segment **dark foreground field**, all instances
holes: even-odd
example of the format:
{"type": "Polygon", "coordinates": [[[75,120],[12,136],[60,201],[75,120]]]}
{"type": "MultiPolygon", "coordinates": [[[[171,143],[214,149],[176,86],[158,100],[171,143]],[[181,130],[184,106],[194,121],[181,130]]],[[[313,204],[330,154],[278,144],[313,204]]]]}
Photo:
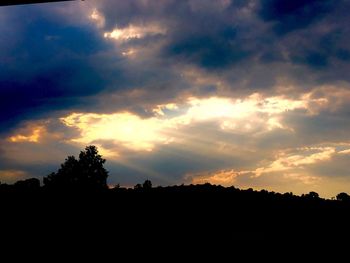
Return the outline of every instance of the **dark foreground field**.
{"type": "Polygon", "coordinates": [[[14,242],[29,242],[34,237],[42,241],[63,239],[65,244],[70,242],[107,243],[123,241],[124,245],[143,245],[158,244],[162,245],[179,240],[178,245],[195,243],[204,245],[235,242],[281,242],[295,240],[309,242],[335,242],[348,239],[350,232],[350,203],[345,200],[325,200],[312,193],[300,197],[290,194],[281,194],[264,191],[240,190],[233,187],[227,188],[205,184],[206,185],[129,189],[119,188],[102,191],[60,191],[54,192],[41,188],[34,190],[9,190],[1,192],[1,220],[2,232],[13,233],[14,242]]]}

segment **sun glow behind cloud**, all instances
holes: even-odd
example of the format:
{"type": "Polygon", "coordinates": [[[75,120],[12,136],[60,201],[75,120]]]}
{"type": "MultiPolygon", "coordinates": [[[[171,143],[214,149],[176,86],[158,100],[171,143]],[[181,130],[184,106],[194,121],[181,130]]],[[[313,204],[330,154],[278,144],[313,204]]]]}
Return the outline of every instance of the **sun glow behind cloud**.
{"type": "Polygon", "coordinates": [[[60,119],[66,126],[76,128],[81,132],[81,137],[72,139],[72,142],[87,144],[100,140],[110,140],[116,143],[119,143],[128,148],[138,151],[152,151],[155,143],[163,143],[167,140],[161,133],[162,124],[157,118],[141,119],[139,116],[126,112],[111,114],[75,113],[60,119]]]}
{"type": "MultiPolygon", "coordinates": [[[[72,142],[84,144],[93,143],[100,140],[110,140],[130,149],[138,151],[152,151],[156,145],[170,142],[180,138],[174,138],[175,131],[181,130],[181,128],[198,123],[209,122],[216,122],[219,130],[242,132],[259,132],[270,131],[275,128],[284,129],[288,129],[282,122],[283,113],[291,110],[300,109],[309,109],[308,105],[311,101],[307,95],[298,100],[292,100],[281,97],[276,97],[264,98],[258,94],[253,94],[243,99],[233,99],[220,97],[200,98],[191,97],[184,103],[178,103],[174,102],[157,106],[152,110],[154,117],[142,118],[130,112],[118,112],[110,114],[84,113],[73,113],[60,119],[67,127],[78,129],[80,133],[79,137],[71,139],[72,142]]],[[[14,135],[8,137],[8,140],[15,143],[22,142],[29,142],[38,143],[40,138],[45,132],[45,127],[42,125],[28,125],[25,130],[20,130],[14,135]]],[[[316,100],[312,100],[314,104],[316,100]]]]}
{"type": "Polygon", "coordinates": [[[164,28],[158,24],[135,25],[131,24],[126,27],[120,28],[116,27],[116,28],[109,32],[104,32],[104,37],[107,38],[114,39],[121,42],[130,41],[130,40],[143,38],[147,36],[162,35],[164,35],[166,32],[165,28],[164,28]]]}
{"type": "Polygon", "coordinates": [[[308,109],[308,101],[305,96],[298,100],[292,100],[281,97],[276,97],[264,98],[258,94],[254,94],[243,99],[234,99],[218,97],[202,98],[191,97],[184,103],[178,103],[174,102],[157,106],[152,110],[154,117],[142,118],[130,112],[118,112],[110,114],[84,113],[73,113],[60,119],[68,127],[77,129],[80,133],[79,137],[71,139],[72,142],[84,144],[94,143],[103,140],[111,141],[114,143],[135,151],[152,151],[158,144],[165,144],[184,139],[185,134],[181,133],[182,129],[188,126],[208,122],[212,122],[217,124],[217,129],[226,131],[247,132],[258,133],[270,131],[274,129],[287,129],[282,122],[282,117],[285,112],[297,109],[308,109]]]}
{"type": "MultiPolygon", "coordinates": [[[[189,98],[188,102],[189,108],[187,113],[173,120],[182,123],[189,123],[193,121],[204,121],[214,119],[222,120],[221,127],[224,128],[228,128],[229,124],[235,124],[235,121],[242,120],[249,120],[253,117],[261,118],[263,116],[256,116],[262,113],[266,115],[269,119],[274,115],[299,108],[307,108],[307,101],[301,100],[292,100],[281,97],[273,97],[264,99],[261,95],[255,93],[244,99],[234,99],[218,97],[214,97],[201,99],[195,98],[189,98]]],[[[278,119],[274,119],[275,123],[278,119]]],[[[256,118],[255,121],[259,121],[256,118]]]]}

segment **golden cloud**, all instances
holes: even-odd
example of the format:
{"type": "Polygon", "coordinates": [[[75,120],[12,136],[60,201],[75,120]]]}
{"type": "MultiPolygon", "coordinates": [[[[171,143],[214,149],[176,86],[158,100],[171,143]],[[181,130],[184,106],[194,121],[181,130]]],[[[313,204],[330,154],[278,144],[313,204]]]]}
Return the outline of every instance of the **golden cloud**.
{"type": "Polygon", "coordinates": [[[15,143],[23,142],[27,142],[38,143],[40,138],[45,131],[45,127],[44,126],[40,126],[30,125],[24,129],[21,129],[23,130],[19,132],[24,132],[24,134],[17,134],[13,135],[8,138],[9,141],[15,143]]]}
{"type": "Polygon", "coordinates": [[[292,174],[296,169],[304,168],[304,166],[312,164],[323,161],[330,160],[335,153],[336,153],[336,149],[333,147],[307,147],[303,148],[296,149],[298,153],[296,154],[288,154],[283,151],[279,153],[275,161],[266,167],[262,167],[258,168],[254,171],[253,171],[257,177],[263,174],[271,173],[276,172],[284,172],[291,171],[292,174]]]}
{"type": "Polygon", "coordinates": [[[196,184],[200,184],[209,183],[213,184],[226,186],[230,186],[234,184],[237,177],[251,172],[247,171],[237,171],[233,169],[228,169],[230,170],[221,170],[210,173],[204,173],[192,175],[187,175],[187,179],[191,179],[191,183],[196,184]]]}

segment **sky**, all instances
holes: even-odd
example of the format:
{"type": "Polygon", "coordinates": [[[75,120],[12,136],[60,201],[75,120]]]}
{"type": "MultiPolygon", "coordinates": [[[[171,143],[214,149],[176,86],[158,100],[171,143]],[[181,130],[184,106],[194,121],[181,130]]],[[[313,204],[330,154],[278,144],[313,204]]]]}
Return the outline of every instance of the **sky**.
{"type": "Polygon", "coordinates": [[[58,169],[68,155],[76,155],[88,145],[96,145],[106,161],[105,165],[109,172],[108,183],[112,186],[118,184],[129,187],[149,179],[156,185],[195,184],[208,182],[215,184],[298,194],[316,191],[323,197],[333,197],[339,192],[350,192],[350,31],[349,0],[297,0],[293,1],[273,0],[88,0],[21,6],[0,7],[0,181],[5,184],[32,177],[41,178],[58,169]]]}

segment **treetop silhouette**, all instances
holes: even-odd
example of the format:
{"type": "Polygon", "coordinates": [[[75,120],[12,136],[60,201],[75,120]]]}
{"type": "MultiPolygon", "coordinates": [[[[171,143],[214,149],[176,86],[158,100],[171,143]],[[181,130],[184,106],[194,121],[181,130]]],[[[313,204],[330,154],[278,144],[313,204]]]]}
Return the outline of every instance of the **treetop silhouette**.
{"type": "Polygon", "coordinates": [[[69,190],[67,189],[78,190],[96,190],[107,189],[107,182],[108,172],[103,166],[106,160],[99,154],[96,146],[91,145],[86,147],[84,151],[81,151],[79,155],[79,159],[77,159],[73,156],[68,156],[63,164],[61,164],[61,168],[55,173],[55,171],[43,179],[44,187],[58,190],[62,189],[69,190]]]}
{"type": "Polygon", "coordinates": [[[350,197],[347,193],[343,192],[342,192],[340,193],[336,196],[336,198],[337,200],[346,202],[350,202],[350,197]]]}

